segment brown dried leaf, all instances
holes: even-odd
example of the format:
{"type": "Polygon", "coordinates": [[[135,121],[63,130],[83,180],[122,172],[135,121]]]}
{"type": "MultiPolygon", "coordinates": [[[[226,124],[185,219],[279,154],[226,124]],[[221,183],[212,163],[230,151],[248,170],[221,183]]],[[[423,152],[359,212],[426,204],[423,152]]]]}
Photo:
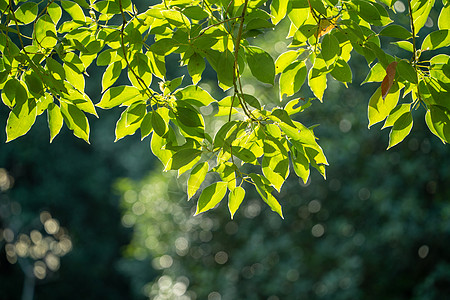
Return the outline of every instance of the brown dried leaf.
{"type": "Polygon", "coordinates": [[[390,63],[386,69],[386,75],[383,80],[381,84],[382,99],[384,100],[389,92],[393,84],[396,72],[396,70],[397,62],[393,61],[395,62],[390,63]]]}

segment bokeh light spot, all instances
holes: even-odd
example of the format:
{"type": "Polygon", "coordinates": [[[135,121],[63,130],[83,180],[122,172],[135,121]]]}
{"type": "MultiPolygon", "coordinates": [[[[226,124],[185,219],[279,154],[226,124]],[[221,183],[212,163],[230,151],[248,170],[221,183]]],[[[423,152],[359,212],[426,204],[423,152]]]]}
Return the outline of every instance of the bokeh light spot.
{"type": "Polygon", "coordinates": [[[311,232],[314,237],[320,237],[324,235],[325,231],[325,229],[323,225],[321,224],[317,224],[312,227],[311,232]]]}
{"type": "Polygon", "coordinates": [[[228,260],[228,255],[227,253],[223,251],[218,251],[220,252],[216,253],[215,257],[215,261],[219,264],[225,264],[228,260]]]}

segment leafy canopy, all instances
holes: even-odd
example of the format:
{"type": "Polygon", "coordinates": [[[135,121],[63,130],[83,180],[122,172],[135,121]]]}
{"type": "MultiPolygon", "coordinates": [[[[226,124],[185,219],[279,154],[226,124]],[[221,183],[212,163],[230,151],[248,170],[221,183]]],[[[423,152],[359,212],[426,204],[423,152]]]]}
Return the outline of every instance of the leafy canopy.
{"type": "Polygon", "coordinates": [[[143,139],[151,135],[151,150],[162,162],[166,170],[177,170],[179,175],[190,171],[187,188],[189,198],[195,195],[208,174],[216,172],[221,179],[203,189],[198,201],[196,214],[212,209],[227,196],[232,217],[245,197],[244,183],[254,186],[261,197],[274,211],[283,216],[281,206],[272,192],[280,191],[291,170],[305,182],[309,179],[311,166],[324,176],[328,162],[312,128],[293,120],[292,116],[308,108],[312,101],[296,96],[301,87],[306,83],[316,98],[322,102],[328,81],[332,78],[346,85],[352,81],[352,71],[348,63],[354,52],[364,56],[370,69],[365,82],[379,82],[379,86],[368,102],[369,127],[384,120],[383,128],[391,127],[388,149],[401,142],[410,132],[413,125],[412,111],[420,107],[425,110],[425,119],[429,129],[446,144],[450,141],[450,56],[437,51],[450,45],[450,1],[444,0],[438,21],[438,29],[428,34],[419,45],[418,39],[433,7],[437,5],[434,0],[406,0],[409,26],[394,23],[390,16],[395,16],[394,1],[284,0],[263,1],[259,0],[166,0],[139,13],[131,0],[65,0],[44,2],[0,0],[1,21],[0,32],[0,85],[2,102],[11,110],[6,124],[7,142],[26,134],[39,116],[46,112],[51,141],[57,136],[64,124],[78,137],[89,143],[90,126],[87,114],[97,116],[97,109],[124,108],[115,129],[116,141],[139,130],[143,139]],[[250,44],[251,39],[269,30],[280,30],[281,24],[288,24],[289,49],[274,60],[268,50],[250,44]],[[246,67],[257,80],[278,90],[279,98],[272,100],[280,105],[268,111],[255,96],[243,92],[242,75],[246,67]],[[96,105],[85,91],[86,70],[91,64],[106,66],[101,82],[102,98],[96,105]],[[216,71],[219,88],[229,93],[224,99],[215,99],[199,85],[207,63],[216,71]],[[193,85],[182,86],[183,77],[168,80],[166,76],[166,56],[177,55],[182,68],[186,67],[193,85]],[[406,58],[394,57],[386,52],[379,41],[381,36],[390,37],[394,44],[410,53],[406,58]],[[117,85],[117,80],[124,72],[128,77],[129,85],[117,85]],[[222,124],[216,131],[208,126],[212,121],[221,120],[222,124]],[[281,100],[289,99],[283,108],[281,100]],[[422,59],[424,53],[431,57],[422,59]]]}

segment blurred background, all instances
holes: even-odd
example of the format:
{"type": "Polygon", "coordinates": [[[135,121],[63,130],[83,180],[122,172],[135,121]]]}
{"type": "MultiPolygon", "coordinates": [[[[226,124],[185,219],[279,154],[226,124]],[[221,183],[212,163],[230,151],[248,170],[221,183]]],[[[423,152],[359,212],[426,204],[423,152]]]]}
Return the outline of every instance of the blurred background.
{"type": "MultiPolygon", "coordinates": [[[[404,142],[386,152],[389,130],[380,131],[381,125],[367,129],[367,103],[377,84],[360,85],[368,71],[366,62],[356,54],[351,60],[354,79],[348,88],[330,78],[323,103],[317,102],[295,118],[307,126],[320,124],[315,131],[328,158],[327,181],[314,171],[309,182],[304,184],[292,173],[278,197],[283,207],[284,221],[275,213],[250,189],[241,207],[231,221],[225,201],[212,211],[193,217],[196,201],[186,201],[185,188],[187,177],[161,171],[161,164],[151,155],[148,138],[142,142],[137,134],[114,143],[114,129],[121,110],[99,111],[100,119],[91,118],[91,146],[76,138],[66,127],[50,145],[46,118],[42,115],[27,135],[7,144],[4,130],[0,131],[0,217],[0,299],[212,299],[446,299],[450,293],[450,190],[450,150],[426,129],[423,110],[415,111],[414,128],[404,142]]],[[[244,90],[262,100],[268,107],[278,105],[277,92],[246,76],[244,90]]],[[[272,57],[276,57],[286,49],[285,33],[277,35],[270,33],[251,42],[271,50],[272,57]]],[[[96,103],[100,98],[99,84],[103,69],[92,66],[89,70],[88,93],[96,103]]],[[[215,74],[207,68],[202,86],[219,99],[224,94],[212,88],[216,86],[215,74]]],[[[185,68],[168,67],[168,80],[186,74],[185,68]]],[[[5,127],[8,110],[0,105],[0,129],[5,127]]],[[[434,10],[426,26],[435,30],[438,10],[434,10]]],[[[305,86],[297,95],[308,98],[311,94],[305,86]]],[[[406,57],[404,53],[388,47],[390,54],[406,57]]],[[[168,63],[178,67],[177,57],[170,56],[168,63]]],[[[126,75],[117,84],[126,84],[126,75]]],[[[142,11],[148,3],[139,2],[142,11]]],[[[182,83],[191,84],[187,75],[182,83]]]]}

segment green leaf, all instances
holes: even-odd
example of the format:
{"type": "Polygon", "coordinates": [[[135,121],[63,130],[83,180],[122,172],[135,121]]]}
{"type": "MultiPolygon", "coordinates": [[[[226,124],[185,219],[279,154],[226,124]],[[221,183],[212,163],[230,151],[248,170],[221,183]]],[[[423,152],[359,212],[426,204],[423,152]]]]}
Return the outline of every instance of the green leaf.
{"type": "Polygon", "coordinates": [[[127,109],[123,111],[119,119],[116,124],[115,133],[115,142],[116,142],[126,136],[135,134],[135,133],[140,126],[140,125],[139,121],[133,124],[127,125],[127,117],[129,108],[127,108],[127,109]]]}
{"type": "Polygon", "coordinates": [[[234,55],[228,50],[223,52],[219,52],[214,50],[206,50],[206,57],[208,61],[216,72],[220,87],[224,90],[226,90],[232,86],[233,86],[233,81],[234,75],[233,77],[234,67],[234,55]]]}
{"type": "Polygon", "coordinates": [[[283,70],[283,72],[280,77],[280,101],[284,94],[291,96],[298,91],[299,91],[304,82],[306,78],[307,72],[306,66],[304,61],[295,61],[283,70]]]}
{"type": "Polygon", "coordinates": [[[193,85],[191,85],[180,89],[176,91],[175,95],[178,100],[181,100],[195,106],[199,107],[203,106],[207,106],[213,102],[217,101],[206,91],[201,88],[201,87],[193,85]]]}
{"type": "Polygon", "coordinates": [[[226,193],[227,189],[227,183],[222,181],[212,184],[204,189],[201,194],[198,200],[196,212],[195,212],[194,216],[209,210],[215,207],[224,197],[226,193]]]}
{"type": "Polygon", "coordinates": [[[150,51],[158,55],[164,56],[168,55],[175,50],[176,46],[176,42],[174,39],[168,38],[165,38],[158,40],[150,46],[150,51]]]}
{"type": "Polygon", "coordinates": [[[112,64],[109,65],[103,74],[102,79],[102,92],[103,92],[116,82],[119,77],[124,66],[122,62],[123,61],[117,61],[112,64]]]}
{"type": "MultiPolygon", "coordinates": [[[[128,77],[132,85],[143,91],[145,91],[150,85],[152,81],[152,74],[149,66],[150,64],[148,56],[147,56],[142,53],[136,53],[130,63],[130,69],[128,69],[128,77]]],[[[122,63],[122,68],[126,67],[122,63]]]]}
{"type": "Polygon", "coordinates": [[[411,82],[417,85],[418,81],[416,70],[412,67],[410,63],[404,60],[400,60],[397,65],[396,67],[396,71],[399,75],[401,78],[405,79],[410,82],[411,82]]]}
{"type": "Polygon", "coordinates": [[[403,27],[403,26],[395,24],[392,24],[385,27],[380,31],[379,35],[384,36],[391,37],[403,40],[407,40],[411,38],[412,38],[412,33],[408,30],[403,27]]]}
{"type": "Polygon", "coordinates": [[[270,181],[267,179],[258,174],[252,173],[250,174],[249,174],[253,181],[258,192],[262,198],[269,206],[272,210],[273,211],[279,214],[281,218],[284,218],[282,213],[282,209],[281,206],[277,200],[272,194],[273,189],[274,190],[272,186],[270,186],[270,181]]]}
{"type": "MultiPolygon", "coordinates": [[[[37,3],[31,2],[27,2],[23,4],[18,8],[17,9],[14,14],[18,22],[24,24],[24,25],[28,24],[32,22],[36,19],[38,12],[38,7],[37,3]]],[[[10,21],[13,22],[14,24],[14,21],[10,21]]]]}
{"type": "Polygon", "coordinates": [[[309,77],[308,84],[310,88],[316,97],[321,101],[322,101],[325,89],[326,89],[327,85],[327,81],[326,74],[323,74],[317,77],[311,78],[313,68],[311,68],[309,73],[309,77]]]}
{"type": "Polygon", "coordinates": [[[194,53],[189,59],[188,66],[187,66],[189,74],[191,77],[194,85],[198,84],[198,83],[201,79],[201,77],[206,65],[203,57],[196,53],[194,53]]]}
{"type": "Polygon", "coordinates": [[[190,163],[193,161],[198,160],[200,159],[202,152],[201,150],[197,149],[187,148],[189,149],[182,149],[176,152],[169,161],[167,166],[166,169],[171,170],[177,170],[190,163]]]}
{"type": "Polygon", "coordinates": [[[350,67],[346,61],[341,59],[337,59],[333,69],[330,73],[335,79],[344,83],[351,82],[352,80],[352,72],[350,67]]]}
{"type": "Polygon", "coordinates": [[[273,0],[271,3],[270,10],[272,21],[274,24],[278,24],[286,15],[289,2],[288,0],[273,0]]]}
{"type": "Polygon", "coordinates": [[[409,52],[413,53],[414,51],[414,47],[412,43],[407,41],[400,41],[396,42],[392,42],[391,44],[395,44],[396,45],[400,48],[409,52]]]}
{"type": "Polygon", "coordinates": [[[448,5],[443,7],[439,15],[438,21],[438,25],[439,29],[450,29],[450,18],[448,17],[450,14],[450,5],[448,5]]]}
{"type": "Polygon", "coordinates": [[[203,9],[202,7],[198,6],[189,6],[187,7],[186,7],[182,10],[183,14],[189,18],[196,20],[202,20],[209,17],[209,16],[208,12],[203,9]]]}
{"type": "Polygon", "coordinates": [[[411,110],[411,103],[407,103],[409,104],[402,104],[398,105],[391,111],[384,124],[382,128],[382,129],[393,126],[396,121],[403,115],[410,112],[411,110]]]}
{"type": "Polygon", "coordinates": [[[279,56],[275,62],[275,66],[276,74],[283,73],[286,68],[296,60],[299,55],[298,51],[290,50],[283,53],[279,56]]]}
{"type": "Polygon", "coordinates": [[[50,103],[47,110],[48,118],[48,122],[50,134],[50,144],[60,131],[63,125],[63,117],[60,109],[54,102],[50,103]]]}
{"type": "Polygon", "coordinates": [[[426,36],[422,44],[421,51],[425,51],[438,49],[444,47],[448,47],[450,44],[450,29],[442,29],[440,30],[434,31],[430,33],[430,34],[426,36]]]}
{"type": "Polygon", "coordinates": [[[167,94],[171,93],[177,89],[181,84],[184,77],[184,75],[180,77],[178,77],[170,81],[166,81],[161,85],[164,95],[169,95],[167,94]]]}
{"type": "Polygon", "coordinates": [[[134,102],[140,101],[145,99],[140,92],[136,87],[128,86],[119,86],[117,87],[113,87],[109,89],[104,93],[100,102],[95,106],[105,109],[109,109],[121,105],[131,102],[130,104],[134,102]]]}
{"type": "Polygon", "coordinates": [[[444,143],[450,143],[450,114],[448,110],[442,107],[435,105],[431,105],[429,109],[426,114],[426,121],[427,125],[432,133],[439,137],[444,143]]]}
{"type": "Polygon", "coordinates": [[[167,129],[167,125],[165,121],[158,112],[158,111],[154,110],[152,114],[152,125],[153,129],[157,135],[161,136],[161,137],[166,133],[167,129]]]}
{"type": "Polygon", "coordinates": [[[213,169],[213,170],[219,174],[222,180],[223,181],[227,183],[227,186],[230,191],[234,190],[236,187],[236,173],[237,167],[234,163],[226,161],[220,161],[220,157],[218,157],[218,166],[213,169]]]}
{"type": "Polygon", "coordinates": [[[412,11],[412,16],[416,34],[420,31],[420,30],[425,24],[427,20],[431,10],[434,6],[435,0],[413,0],[411,1],[412,11]]]}
{"type": "Polygon", "coordinates": [[[362,84],[366,83],[375,82],[382,82],[384,78],[386,75],[386,71],[382,64],[378,62],[370,69],[368,74],[362,84]]]}
{"type": "Polygon", "coordinates": [[[147,112],[146,105],[147,104],[138,102],[131,105],[126,109],[126,114],[125,116],[126,120],[125,125],[128,126],[132,125],[141,121],[142,121],[147,112]]]}
{"type": "Polygon", "coordinates": [[[262,49],[258,47],[254,46],[247,46],[245,50],[247,62],[252,73],[254,77],[255,77],[260,81],[266,83],[273,84],[275,75],[275,65],[272,57],[266,52],[262,49]]]}
{"type": "Polygon", "coordinates": [[[264,175],[271,183],[277,191],[280,191],[283,184],[287,178],[289,174],[289,161],[287,152],[283,145],[279,141],[275,139],[264,139],[264,156],[262,162],[262,170],[264,175]]]}
{"type": "Polygon", "coordinates": [[[89,144],[90,127],[87,119],[84,113],[78,108],[74,105],[63,102],[61,102],[60,105],[61,112],[63,116],[64,120],[67,125],[73,132],[75,136],[84,140],[89,144]]]}
{"type": "Polygon", "coordinates": [[[340,53],[340,47],[339,42],[335,36],[331,34],[326,34],[323,38],[321,44],[321,53],[324,60],[327,66],[331,65],[335,62],[338,57],[340,53]]]}
{"type": "Polygon", "coordinates": [[[31,99],[23,103],[18,103],[13,109],[10,113],[6,125],[6,132],[7,138],[6,142],[11,141],[27,133],[31,128],[35,121],[37,114],[37,107],[35,101],[31,99]]]}
{"type": "Polygon", "coordinates": [[[410,112],[409,112],[402,114],[395,122],[391,130],[389,138],[389,144],[388,149],[396,145],[402,141],[403,141],[405,137],[409,134],[413,126],[413,121],[412,116],[410,112]]]}
{"type": "Polygon", "coordinates": [[[69,13],[74,21],[85,22],[86,22],[86,19],[82,9],[78,4],[72,1],[61,0],[61,5],[66,12],[69,13]]]}
{"type": "Polygon", "coordinates": [[[295,146],[295,147],[291,153],[293,154],[292,162],[293,164],[295,174],[300,177],[304,183],[305,185],[309,179],[310,173],[309,161],[308,156],[307,156],[303,147],[295,146]]]}
{"type": "Polygon", "coordinates": [[[84,91],[85,87],[85,80],[84,75],[71,67],[71,64],[65,63],[63,66],[64,73],[66,74],[66,80],[75,88],[79,91],[84,91]]]}
{"type": "Polygon", "coordinates": [[[22,105],[28,98],[28,94],[26,89],[22,84],[21,82],[14,78],[10,78],[5,84],[3,87],[1,94],[3,103],[7,106],[11,108],[13,108],[16,104],[18,105],[22,105]]]}
{"type": "Polygon", "coordinates": [[[35,24],[33,38],[33,42],[35,42],[37,46],[44,48],[53,48],[57,43],[57,38],[55,25],[49,15],[45,14],[39,18],[35,24]]]}
{"type": "Polygon", "coordinates": [[[379,11],[374,5],[367,1],[361,0],[354,0],[350,2],[349,1],[349,5],[357,12],[359,17],[368,22],[375,25],[382,25],[384,24],[379,24],[381,19],[381,16],[379,11]]]}
{"type": "Polygon", "coordinates": [[[381,87],[378,88],[372,96],[369,101],[368,112],[369,128],[373,125],[384,120],[387,117],[397,104],[399,99],[400,91],[398,84],[394,83],[389,92],[384,100],[381,93],[381,87]]]}
{"type": "Polygon", "coordinates": [[[259,110],[261,109],[261,105],[258,99],[255,97],[249,94],[244,94],[242,95],[245,102],[252,107],[259,110]]]}
{"type": "Polygon", "coordinates": [[[151,133],[153,129],[152,124],[152,112],[150,111],[151,112],[147,112],[143,119],[140,125],[141,135],[141,141],[151,133]]]}
{"type": "Polygon", "coordinates": [[[47,11],[51,19],[56,26],[61,18],[62,14],[62,12],[61,8],[57,3],[53,2],[47,7],[47,11]]]}
{"type": "Polygon", "coordinates": [[[188,199],[192,198],[198,190],[204,181],[209,169],[209,166],[207,162],[202,162],[195,166],[192,170],[187,183],[187,187],[188,199]]]}
{"type": "Polygon", "coordinates": [[[292,115],[302,111],[310,106],[311,106],[311,98],[307,100],[303,98],[299,98],[291,100],[287,103],[284,109],[288,114],[288,115],[292,115]]]}
{"type": "Polygon", "coordinates": [[[232,220],[233,218],[235,213],[240,206],[245,196],[245,191],[240,185],[233,190],[229,192],[228,205],[231,217],[232,220]]]}

